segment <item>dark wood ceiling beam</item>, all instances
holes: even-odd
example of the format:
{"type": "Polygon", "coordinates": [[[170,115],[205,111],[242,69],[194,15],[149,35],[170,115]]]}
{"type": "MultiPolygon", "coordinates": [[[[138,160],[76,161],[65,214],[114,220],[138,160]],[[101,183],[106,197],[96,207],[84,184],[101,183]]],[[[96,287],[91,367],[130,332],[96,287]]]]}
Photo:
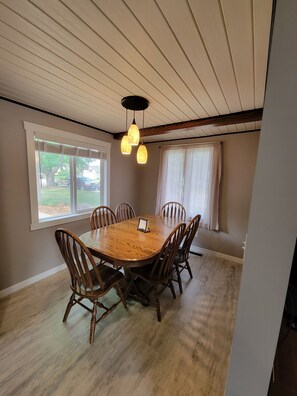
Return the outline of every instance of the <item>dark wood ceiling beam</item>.
{"type": "MultiPolygon", "coordinates": [[[[262,120],[263,109],[258,109],[245,111],[223,115],[213,117],[205,118],[170,124],[163,125],[141,129],[140,133],[142,137],[160,135],[166,134],[176,130],[193,128],[206,126],[211,127],[217,127],[258,121],[262,120]]],[[[119,133],[115,133],[114,136],[115,139],[121,139],[126,132],[119,133]]]]}

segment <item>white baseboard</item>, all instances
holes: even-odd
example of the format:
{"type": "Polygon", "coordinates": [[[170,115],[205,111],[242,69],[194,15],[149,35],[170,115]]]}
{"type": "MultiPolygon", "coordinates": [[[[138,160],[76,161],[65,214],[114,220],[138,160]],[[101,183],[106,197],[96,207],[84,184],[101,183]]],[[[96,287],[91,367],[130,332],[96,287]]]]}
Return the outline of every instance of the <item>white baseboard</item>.
{"type": "MultiPolygon", "coordinates": [[[[4,289],[0,291],[0,298],[2,298],[27,286],[32,284],[51,275],[60,271],[66,268],[66,264],[65,263],[46,271],[31,278],[25,280],[17,284],[13,285],[8,288],[4,289]]],[[[191,248],[192,251],[198,253],[208,253],[213,255],[219,257],[233,261],[241,264],[243,263],[243,259],[218,252],[206,249],[196,246],[192,245],[191,248]]]]}
{"type": "Polygon", "coordinates": [[[196,246],[192,245],[190,250],[197,253],[208,253],[213,255],[217,257],[219,257],[230,260],[237,263],[242,264],[243,264],[243,260],[244,259],[233,256],[210,250],[206,249],[196,246]]]}
{"type": "Polygon", "coordinates": [[[0,291],[0,298],[2,298],[25,287],[34,283],[38,281],[56,273],[66,268],[66,264],[65,263],[60,265],[42,273],[25,280],[0,291]]]}

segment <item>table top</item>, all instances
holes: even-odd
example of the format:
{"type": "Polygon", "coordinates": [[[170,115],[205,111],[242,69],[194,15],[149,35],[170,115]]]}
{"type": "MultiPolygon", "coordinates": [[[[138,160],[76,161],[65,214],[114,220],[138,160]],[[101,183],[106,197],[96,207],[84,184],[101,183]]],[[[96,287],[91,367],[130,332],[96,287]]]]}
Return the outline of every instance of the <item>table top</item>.
{"type": "Polygon", "coordinates": [[[159,253],[166,239],[175,226],[178,224],[178,220],[172,219],[163,219],[162,217],[149,215],[137,217],[102,228],[84,233],[79,237],[82,241],[90,250],[94,255],[110,262],[117,263],[124,266],[136,266],[143,264],[151,259],[159,253]],[[139,218],[144,218],[149,220],[149,227],[150,231],[146,233],[137,230],[139,218]]]}

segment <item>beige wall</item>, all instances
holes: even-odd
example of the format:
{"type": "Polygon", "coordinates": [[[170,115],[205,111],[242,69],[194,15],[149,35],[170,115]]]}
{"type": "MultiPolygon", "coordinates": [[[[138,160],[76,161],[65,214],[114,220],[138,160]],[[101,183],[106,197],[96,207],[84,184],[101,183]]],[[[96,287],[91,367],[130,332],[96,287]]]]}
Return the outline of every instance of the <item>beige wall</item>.
{"type": "Polygon", "coordinates": [[[138,169],[140,165],[137,164],[135,156],[136,150],[133,150],[135,155],[126,156],[122,155],[121,153],[119,140],[112,140],[111,161],[111,184],[110,188],[111,202],[111,207],[114,209],[120,202],[126,202],[132,205],[135,210],[136,214],[139,214],[138,189],[138,169]]]}
{"type": "MultiPolygon", "coordinates": [[[[59,265],[63,263],[54,239],[54,232],[57,227],[51,227],[35,231],[30,231],[30,212],[29,189],[25,131],[22,124],[24,120],[30,122],[67,131],[102,140],[112,142],[111,155],[111,207],[114,208],[116,204],[122,201],[127,201],[137,208],[136,190],[135,188],[137,169],[134,158],[124,157],[119,153],[119,143],[113,140],[111,135],[65,120],[1,100],[0,101],[0,184],[1,188],[0,199],[0,229],[1,251],[0,274],[0,290],[4,289],[59,265]]],[[[90,229],[88,219],[69,223],[64,226],[78,235],[90,229]]]]}
{"type": "MultiPolygon", "coordinates": [[[[0,232],[2,256],[0,266],[0,290],[4,289],[62,264],[62,260],[54,240],[54,232],[57,226],[30,232],[30,205],[25,132],[23,126],[23,120],[111,142],[111,169],[110,204],[113,209],[120,202],[128,202],[134,206],[137,214],[154,213],[157,187],[159,156],[159,144],[149,144],[149,162],[147,166],[137,165],[134,154],[130,157],[120,155],[120,142],[113,140],[111,135],[65,120],[1,100],[0,101],[0,211],[1,219],[0,232]]],[[[205,248],[240,257],[242,256],[242,243],[246,233],[253,177],[258,143],[258,133],[220,137],[223,144],[223,167],[221,209],[222,232],[217,233],[201,230],[198,239],[198,245],[205,248]]],[[[88,219],[66,224],[65,226],[78,235],[90,229],[88,219]]],[[[216,137],[208,140],[218,140],[216,137]]]]}
{"type": "MultiPolygon", "coordinates": [[[[199,235],[195,243],[197,246],[237,257],[243,257],[242,244],[246,237],[253,180],[255,168],[259,136],[259,132],[253,133],[183,141],[184,143],[210,141],[221,141],[223,144],[223,164],[221,184],[220,217],[221,231],[217,232],[204,230],[199,230],[199,235]]],[[[154,213],[156,200],[160,147],[160,143],[148,144],[149,158],[149,165],[139,169],[139,184],[138,191],[139,209],[141,213],[154,213]]]]}

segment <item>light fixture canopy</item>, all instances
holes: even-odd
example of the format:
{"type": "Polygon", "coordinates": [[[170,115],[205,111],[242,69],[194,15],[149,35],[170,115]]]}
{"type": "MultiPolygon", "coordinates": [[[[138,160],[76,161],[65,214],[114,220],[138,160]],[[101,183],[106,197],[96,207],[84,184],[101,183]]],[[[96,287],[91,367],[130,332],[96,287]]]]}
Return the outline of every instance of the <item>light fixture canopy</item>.
{"type": "Polygon", "coordinates": [[[148,157],[148,153],[145,145],[144,144],[140,144],[137,151],[137,163],[140,164],[146,164],[147,162],[148,157]]]}
{"type": "Polygon", "coordinates": [[[138,111],[145,110],[149,105],[149,101],[145,98],[138,96],[125,96],[121,101],[122,106],[127,109],[129,110],[138,111]]]}

